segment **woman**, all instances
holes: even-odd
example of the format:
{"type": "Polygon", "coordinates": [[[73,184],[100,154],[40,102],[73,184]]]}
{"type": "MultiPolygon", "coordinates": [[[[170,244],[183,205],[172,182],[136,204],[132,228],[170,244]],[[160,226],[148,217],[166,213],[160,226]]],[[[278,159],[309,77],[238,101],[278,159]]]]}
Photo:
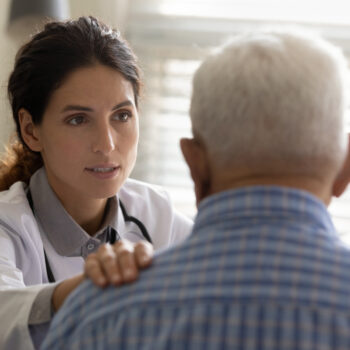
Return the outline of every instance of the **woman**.
{"type": "MultiPolygon", "coordinates": [[[[191,229],[191,221],[173,211],[168,197],[163,191],[140,182],[128,179],[135,163],[138,140],[138,101],[140,90],[140,78],[135,56],[118,33],[91,17],[83,17],[75,21],[50,23],[17,53],[14,69],[9,80],[8,90],[18,137],[1,166],[0,225],[0,317],[3,321],[0,330],[0,348],[5,349],[30,349],[39,346],[54,311],[58,309],[66,297],[84,278],[82,271],[98,285],[116,284],[135,278],[135,268],[143,265],[137,256],[123,253],[133,250],[129,244],[103,244],[116,242],[121,238],[136,242],[142,240],[151,242],[156,250],[167,247],[184,239],[191,229]],[[116,263],[115,251],[122,248],[123,252],[116,263]]],[[[141,255],[145,255],[145,265],[147,265],[147,246],[141,247],[141,255]]]]}

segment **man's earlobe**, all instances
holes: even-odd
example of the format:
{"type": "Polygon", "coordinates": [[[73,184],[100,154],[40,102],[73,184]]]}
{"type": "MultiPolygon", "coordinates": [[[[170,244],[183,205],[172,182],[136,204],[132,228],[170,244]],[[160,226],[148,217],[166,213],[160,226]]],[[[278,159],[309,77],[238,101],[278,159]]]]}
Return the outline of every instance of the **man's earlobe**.
{"type": "Polygon", "coordinates": [[[18,113],[18,115],[20,126],[21,134],[22,138],[26,144],[32,151],[39,152],[41,151],[41,146],[40,141],[37,136],[36,133],[36,128],[33,122],[31,114],[25,109],[21,108],[18,113]]]}
{"type": "Polygon", "coordinates": [[[336,197],[340,197],[346,189],[350,181],[350,133],[348,136],[349,140],[348,145],[348,149],[346,157],[341,170],[337,176],[334,182],[332,190],[332,195],[336,197]]]}
{"type": "Polygon", "coordinates": [[[210,194],[211,182],[211,173],[208,160],[208,157],[204,146],[194,139],[190,139],[182,138],[180,142],[181,149],[186,162],[189,167],[190,171],[195,187],[195,192],[197,204],[203,199],[210,194]]]}

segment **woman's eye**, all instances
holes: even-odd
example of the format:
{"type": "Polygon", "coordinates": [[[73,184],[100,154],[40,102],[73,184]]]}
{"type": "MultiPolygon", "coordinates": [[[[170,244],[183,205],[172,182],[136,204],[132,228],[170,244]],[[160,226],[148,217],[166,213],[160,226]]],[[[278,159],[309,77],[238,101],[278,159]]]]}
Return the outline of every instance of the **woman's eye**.
{"type": "Polygon", "coordinates": [[[128,119],[132,117],[132,113],[128,111],[123,111],[116,113],[113,117],[114,120],[125,122],[129,120],[128,119]]]}
{"type": "Polygon", "coordinates": [[[76,116],[72,118],[71,117],[68,121],[68,124],[73,125],[79,125],[85,122],[85,117],[83,116],[76,116]]]}

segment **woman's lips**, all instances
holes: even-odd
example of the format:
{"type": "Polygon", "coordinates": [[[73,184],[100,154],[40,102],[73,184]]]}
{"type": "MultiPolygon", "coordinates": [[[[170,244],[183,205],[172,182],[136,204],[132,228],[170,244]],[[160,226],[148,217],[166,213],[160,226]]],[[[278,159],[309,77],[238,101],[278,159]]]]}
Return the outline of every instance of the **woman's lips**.
{"type": "Polygon", "coordinates": [[[120,166],[102,165],[96,165],[98,166],[89,167],[85,168],[86,171],[93,176],[98,179],[109,179],[114,177],[117,176],[120,170],[120,166]]]}

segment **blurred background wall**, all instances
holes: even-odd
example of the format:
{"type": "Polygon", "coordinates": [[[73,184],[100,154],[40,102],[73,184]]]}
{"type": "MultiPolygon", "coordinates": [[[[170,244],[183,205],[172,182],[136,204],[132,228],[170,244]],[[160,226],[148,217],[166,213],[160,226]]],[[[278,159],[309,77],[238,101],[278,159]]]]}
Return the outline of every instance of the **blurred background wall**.
{"type": "MultiPolygon", "coordinates": [[[[10,9],[10,0],[1,0],[0,5],[0,91],[0,151],[3,150],[13,129],[12,119],[7,98],[7,81],[12,68],[15,54],[21,43],[25,41],[27,37],[23,35],[22,39],[15,40],[8,34],[8,21],[10,9]]],[[[127,18],[128,0],[69,0],[68,4],[70,16],[74,17],[93,14],[104,21],[112,25],[123,29],[127,18]]],[[[29,2],[32,0],[24,0],[29,2]]]]}
{"type": "Polygon", "coordinates": [[[9,37],[6,32],[8,16],[9,6],[10,0],[4,0],[0,2],[0,41],[1,45],[0,52],[0,150],[3,150],[4,143],[6,142],[13,127],[10,111],[7,99],[7,80],[12,66],[15,53],[17,48],[16,44],[9,37]]]}

